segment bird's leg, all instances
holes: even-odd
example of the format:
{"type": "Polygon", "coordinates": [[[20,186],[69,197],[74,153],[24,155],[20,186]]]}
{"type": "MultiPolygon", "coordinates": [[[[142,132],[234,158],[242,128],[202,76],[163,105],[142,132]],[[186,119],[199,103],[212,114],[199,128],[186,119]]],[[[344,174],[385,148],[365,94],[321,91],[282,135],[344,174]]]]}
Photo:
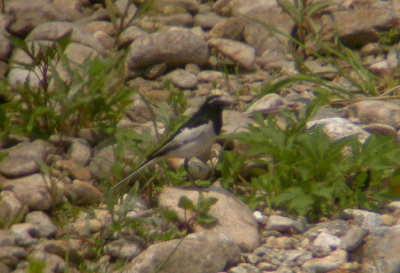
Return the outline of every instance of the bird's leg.
{"type": "Polygon", "coordinates": [[[196,186],[194,182],[194,180],[189,170],[189,167],[188,162],[189,164],[189,159],[184,159],[184,168],[190,181],[191,182],[193,187],[195,187],[196,186]]]}

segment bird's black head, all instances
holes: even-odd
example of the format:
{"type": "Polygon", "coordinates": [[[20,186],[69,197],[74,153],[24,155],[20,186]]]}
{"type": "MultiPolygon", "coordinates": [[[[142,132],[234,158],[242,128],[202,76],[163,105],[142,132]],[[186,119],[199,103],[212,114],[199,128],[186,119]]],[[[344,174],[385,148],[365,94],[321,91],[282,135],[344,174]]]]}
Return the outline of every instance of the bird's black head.
{"type": "Polygon", "coordinates": [[[222,95],[213,95],[209,97],[208,97],[204,103],[202,107],[209,108],[216,108],[221,109],[227,106],[232,105],[233,101],[230,97],[222,95]]]}

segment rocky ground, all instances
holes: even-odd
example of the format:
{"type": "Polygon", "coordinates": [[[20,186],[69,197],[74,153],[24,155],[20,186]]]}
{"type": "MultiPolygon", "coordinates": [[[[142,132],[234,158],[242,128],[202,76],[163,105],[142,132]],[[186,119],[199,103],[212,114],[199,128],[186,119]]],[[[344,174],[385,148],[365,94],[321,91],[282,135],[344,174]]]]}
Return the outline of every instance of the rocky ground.
{"type": "MultiPolygon", "coordinates": [[[[232,194],[217,184],[198,190],[166,186],[157,193],[157,208],[138,195],[126,195],[117,203],[109,205],[105,201],[109,193],[99,181],[115,182],[110,179],[116,156],[113,143],[103,143],[102,135],[89,128],[80,128],[78,135],[64,136],[61,149],[56,133],[47,140],[13,134],[4,136],[0,143],[0,152],[5,155],[0,164],[0,272],[225,272],[236,273],[267,272],[369,272],[391,273],[400,272],[400,203],[394,200],[378,213],[356,209],[346,209],[331,219],[324,219],[311,225],[306,219],[278,211],[251,211],[232,194]],[[207,197],[215,197],[219,200],[209,211],[218,220],[218,225],[208,228],[193,224],[191,234],[171,240],[149,239],[149,234],[167,234],[167,230],[178,236],[189,215],[176,205],[183,194],[196,202],[200,192],[207,197]],[[160,209],[175,211],[176,220],[161,218],[160,209]]],[[[26,69],[33,59],[6,37],[10,34],[20,38],[30,45],[47,45],[71,32],[71,41],[63,52],[71,63],[82,64],[87,59],[106,58],[116,52],[127,52],[123,57],[125,87],[137,90],[124,118],[118,122],[117,129],[127,129],[140,133],[147,127],[156,135],[146,101],[165,103],[172,89],[182,90],[190,110],[196,109],[207,95],[213,93],[228,93],[238,100],[240,106],[224,111],[224,134],[230,134],[244,130],[253,120],[253,113],[276,114],[278,110],[302,111],[307,103],[313,100],[318,83],[305,81],[296,83],[277,92],[258,97],[256,92],[280,80],[297,75],[300,70],[288,48],[295,24],[288,14],[282,11],[283,1],[263,0],[154,0],[149,10],[138,12],[145,1],[108,1],[68,0],[6,0],[0,16],[0,73],[8,88],[0,94],[16,100],[9,91],[27,82],[32,90],[43,86],[44,79],[35,66],[26,69]],[[275,35],[264,26],[275,28],[284,35],[275,35]],[[225,78],[224,67],[229,67],[231,73],[225,78]]],[[[387,83],[350,101],[343,97],[317,113],[307,126],[320,125],[332,141],[356,134],[361,143],[371,134],[384,135],[397,140],[400,126],[400,107],[396,97],[398,86],[389,86],[399,75],[399,41],[382,47],[379,31],[399,31],[400,5],[397,1],[356,0],[352,1],[336,0],[312,16],[321,41],[332,43],[335,36],[346,46],[352,48],[361,59],[362,67],[387,83]]],[[[303,53],[306,67],[339,89],[352,92],[355,85],[332,65],[303,53]]],[[[197,178],[208,177],[214,165],[192,160],[191,171],[198,170],[197,178]]],[[[70,74],[60,65],[54,64],[62,80],[68,83],[70,74]]],[[[209,162],[216,162],[223,146],[216,144],[209,162]]],[[[318,45],[312,40],[305,40],[306,48],[318,51],[318,45]]],[[[183,163],[172,158],[168,163],[172,169],[183,163]]],[[[156,114],[162,111],[154,107],[156,114]]]]}

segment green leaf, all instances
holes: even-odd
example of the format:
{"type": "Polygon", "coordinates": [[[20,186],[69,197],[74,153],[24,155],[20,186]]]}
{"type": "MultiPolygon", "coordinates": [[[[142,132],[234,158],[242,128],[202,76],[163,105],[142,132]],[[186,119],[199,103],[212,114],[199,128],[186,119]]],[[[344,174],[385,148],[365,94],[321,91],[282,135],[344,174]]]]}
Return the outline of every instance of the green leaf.
{"type": "Polygon", "coordinates": [[[210,227],[215,224],[217,223],[217,218],[209,214],[205,213],[200,213],[196,218],[197,223],[201,225],[202,226],[206,227],[210,227]]]}
{"type": "Polygon", "coordinates": [[[204,194],[200,192],[199,198],[196,206],[199,212],[203,212],[207,211],[210,207],[218,201],[218,199],[214,197],[204,197],[204,194]]]}
{"type": "Polygon", "coordinates": [[[194,210],[194,205],[191,199],[190,200],[187,196],[183,195],[183,197],[182,195],[178,202],[178,207],[181,208],[188,210],[194,210]]]}

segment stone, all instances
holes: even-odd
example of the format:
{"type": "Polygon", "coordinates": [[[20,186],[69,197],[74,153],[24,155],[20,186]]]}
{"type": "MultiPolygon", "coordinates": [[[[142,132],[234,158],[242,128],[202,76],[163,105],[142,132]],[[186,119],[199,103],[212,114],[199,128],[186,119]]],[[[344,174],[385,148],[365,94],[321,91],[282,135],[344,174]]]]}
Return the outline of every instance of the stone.
{"type": "Polygon", "coordinates": [[[394,127],[396,130],[400,128],[400,107],[398,104],[389,102],[374,100],[367,100],[353,103],[347,107],[343,109],[344,114],[346,118],[355,123],[367,124],[374,123],[382,123],[394,127]]]}
{"type": "Polygon", "coordinates": [[[58,240],[47,240],[42,243],[42,249],[48,253],[56,255],[62,258],[67,257],[68,254],[69,261],[77,265],[78,265],[83,262],[84,259],[77,249],[77,246],[72,242],[74,241],[58,240]]]}
{"type": "MultiPolygon", "coordinates": [[[[194,227],[195,232],[205,231],[210,232],[221,232],[233,240],[243,251],[248,252],[252,250],[259,245],[258,225],[251,212],[248,208],[229,192],[220,187],[210,187],[201,191],[205,198],[210,197],[218,198],[218,201],[210,207],[209,214],[213,215],[217,220],[218,224],[212,227],[206,228],[196,224],[194,227]]],[[[164,187],[159,196],[159,203],[160,207],[174,211],[180,221],[183,222],[190,216],[191,212],[187,211],[178,207],[179,199],[183,196],[185,196],[192,200],[195,205],[199,197],[199,192],[196,190],[189,190],[170,187],[164,187]]]]}
{"type": "Polygon", "coordinates": [[[84,180],[88,181],[92,179],[92,175],[88,167],[83,167],[74,161],[66,159],[60,159],[55,162],[54,167],[69,174],[71,177],[80,180],[84,180]]]}
{"type": "Polygon", "coordinates": [[[345,209],[343,212],[347,218],[348,217],[353,218],[355,223],[359,225],[363,228],[365,228],[369,230],[373,230],[373,229],[383,225],[383,220],[380,214],[363,210],[357,209],[345,209]]]}
{"type": "Polygon", "coordinates": [[[204,30],[208,30],[212,29],[215,25],[225,20],[225,19],[212,12],[206,12],[208,13],[203,13],[197,14],[194,18],[194,26],[199,26],[204,30]]]}
{"type": "Polygon", "coordinates": [[[94,155],[90,163],[89,164],[89,168],[91,172],[95,177],[95,178],[100,179],[106,177],[110,175],[111,167],[113,166],[115,159],[114,151],[114,147],[113,145],[109,145],[102,148],[98,151],[94,153],[94,155]]]}
{"type": "Polygon", "coordinates": [[[336,236],[330,234],[326,232],[321,232],[315,239],[313,243],[313,253],[317,252],[327,254],[325,255],[321,255],[319,256],[324,256],[328,255],[331,251],[337,249],[341,243],[341,239],[336,236]]]}
{"type": "Polygon", "coordinates": [[[46,210],[50,208],[60,201],[64,193],[64,186],[62,182],[55,178],[40,174],[34,174],[32,175],[23,177],[23,178],[8,180],[5,184],[5,189],[13,192],[17,197],[21,201],[31,210],[46,210]]]}
{"type": "Polygon", "coordinates": [[[35,211],[28,213],[25,217],[25,222],[28,223],[34,224],[34,225],[38,226],[39,232],[40,237],[51,238],[55,237],[57,230],[56,226],[53,224],[49,216],[45,213],[41,211],[35,211]]]}
{"type": "Polygon", "coordinates": [[[361,128],[369,133],[374,135],[381,136],[389,137],[395,139],[397,139],[397,132],[392,126],[380,123],[369,123],[371,124],[363,125],[362,124],[361,128]]]}
{"type": "Polygon", "coordinates": [[[16,240],[17,245],[27,247],[34,245],[38,243],[39,234],[39,230],[38,226],[30,223],[18,223],[20,224],[15,224],[11,226],[11,230],[14,232],[16,240]]]}
{"type": "Polygon", "coordinates": [[[71,226],[72,230],[83,236],[88,236],[92,233],[99,232],[104,226],[102,222],[96,219],[89,219],[87,220],[83,220],[76,222],[72,223],[71,226]]]}
{"type": "Polygon", "coordinates": [[[140,36],[131,44],[126,59],[126,65],[129,70],[144,68],[152,64],[165,63],[169,66],[176,66],[188,63],[192,63],[200,65],[204,65],[208,62],[209,54],[207,43],[200,37],[187,30],[178,29],[171,30],[140,36]]]}
{"type": "Polygon", "coordinates": [[[1,262],[11,267],[13,267],[17,265],[20,260],[25,259],[28,255],[26,251],[23,247],[15,246],[1,246],[0,249],[0,262],[1,262]]]}
{"type": "Polygon", "coordinates": [[[119,35],[118,40],[118,47],[120,48],[124,48],[128,46],[139,37],[143,35],[147,35],[147,32],[136,26],[130,26],[127,28],[119,35]]]}
{"type": "Polygon", "coordinates": [[[140,246],[137,242],[134,242],[122,239],[118,239],[120,240],[116,240],[109,243],[104,246],[104,254],[109,255],[113,258],[124,260],[131,260],[140,254],[142,250],[140,246]]]}
{"type": "Polygon", "coordinates": [[[161,272],[188,273],[186,272],[197,273],[212,273],[222,271],[228,266],[235,264],[239,260],[240,252],[239,247],[228,237],[222,233],[212,232],[201,232],[188,235],[181,239],[176,239],[164,242],[154,244],[148,248],[130,262],[121,273],[131,273],[135,272],[146,273],[154,272],[159,265],[163,263],[161,272]]]}
{"type": "Polygon", "coordinates": [[[173,84],[177,87],[181,89],[193,89],[197,87],[198,81],[196,76],[186,71],[181,69],[178,69],[173,71],[167,75],[167,78],[170,79],[173,84]]]}
{"type": "Polygon", "coordinates": [[[274,112],[288,108],[289,102],[283,97],[279,95],[274,93],[270,93],[270,94],[265,95],[253,103],[247,108],[246,113],[250,114],[254,114],[256,112],[265,113],[269,113],[274,112]]]}
{"type": "Polygon", "coordinates": [[[346,119],[338,117],[332,118],[326,118],[322,119],[314,120],[307,122],[307,128],[313,128],[316,126],[321,126],[324,133],[333,141],[335,141],[348,136],[357,135],[358,140],[362,143],[368,138],[370,134],[353,123],[346,119]]]}
{"type": "Polygon", "coordinates": [[[238,265],[229,269],[228,273],[259,273],[262,271],[255,266],[250,264],[244,263],[242,263],[238,265]]]}
{"type": "Polygon", "coordinates": [[[19,220],[17,219],[22,219],[26,212],[26,209],[22,203],[18,198],[15,193],[12,192],[12,191],[4,190],[0,192],[0,226],[7,226],[14,221],[19,220]]]}
{"type": "Polygon", "coordinates": [[[341,238],[340,247],[341,248],[345,250],[350,251],[357,248],[362,242],[365,237],[368,233],[368,230],[357,225],[352,225],[347,233],[341,238]]]}
{"type": "Polygon", "coordinates": [[[75,181],[71,184],[66,186],[65,189],[65,193],[66,197],[70,200],[71,203],[79,205],[89,205],[98,204],[101,202],[103,194],[97,188],[90,184],[89,183],[77,180],[73,180],[75,181]]]}
{"type": "Polygon", "coordinates": [[[71,159],[72,160],[78,164],[82,166],[84,166],[90,161],[92,154],[91,148],[89,143],[84,139],[77,139],[71,143],[71,145],[68,150],[68,154],[71,159]]]}
{"type": "Polygon", "coordinates": [[[365,247],[362,249],[361,272],[377,272],[394,273],[400,271],[400,248],[399,250],[400,242],[400,229],[398,225],[391,227],[381,227],[371,231],[369,235],[366,239],[365,247]]]}
{"type": "Polygon", "coordinates": [[[49,2],[45,0],[15,0],[7,2],[6,9],[6,14],[7,14],[17,19],[15,22],[11,24],[10,29],[11,32],[19,36],[23,36],[29,33],[33,29],[38,26],[44,23],[51,21],[70,21],[71,17],[66,13],[59,10],[49,2]]]}
{"type": "Polygon", "coordinates": [[[12,246],[16,245],[16,236],[14,232],[9,229],[0,229],[0,247],[7,246],[12,246]]]}
{"type": "Polygon", "coordinates": [[[32,174],[39,171],[39,164],[32,158],[25,156],[14,156],[10,157],[7,157],[0,162],[0,173],[7,177],[12,178],[19,177],[32,174]]]}
{"type": "Polygon", "coordinates": [[[327,272],[335,269],[346,262],[347,262],[347,252],[339,249],[332,252],[328,256],[321,258],[315,258],[307,261],[302,265],[302,269],[308,272],[310,271],[313,272],[327,272]]]}
{"type": "Polygon", "coordinates": [[[64,260],[58,256],[53,254],[51,254],[41,250],[35,250],[30,254],[30,258],[35,260],[44,264],[43,272],[51,272],[60,273],[64,272],[64,269],[66,265],[64,260]]]}
{"type": "Polygon", "coordinates": [[[294,222],[293,220],[287,217],[285,217],[277,215],[272,215],[268,217],[267,228],[269,230],[276,230],[282,232],[286,232],[290,231],[291,228],[293,228],[294,222]]]}

